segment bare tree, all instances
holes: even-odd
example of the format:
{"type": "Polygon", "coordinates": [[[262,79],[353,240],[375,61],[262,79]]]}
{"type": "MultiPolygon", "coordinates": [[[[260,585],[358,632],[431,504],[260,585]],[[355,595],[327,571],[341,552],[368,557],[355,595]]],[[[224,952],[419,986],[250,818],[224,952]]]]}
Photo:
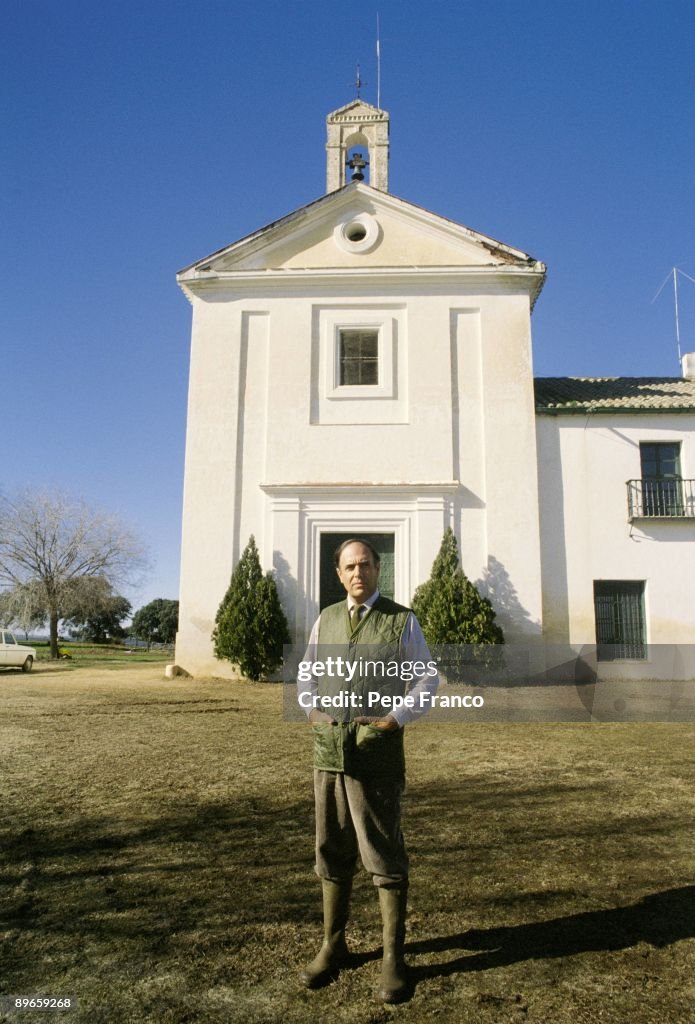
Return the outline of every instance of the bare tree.
{"type": "Polygon", "coordinates": [[[22,629],[27,637],[30,630],[41,626],[47,619],[46,608],[42,606],[39,588],[35,585],[30,583],[25,585],[20,585],[8,590],[0,592],[0,625],[5,626],[13,625],[22,629]]]}
{"type": "Polygon", "coordinates": [[[83,501],[58,493],[47,494],[25,491],[12,499],[0,496],[0,587],[4,590],[2,605],[21,607],[24,621],[32,621],[42,613],[49,621],[51,658],[58,658],[58,622],[74,609],[99,600],[104,591],[104,582],[134,584],[140,580],[148,563],[143,544],[133,531],[115,516],[89,506],[83,501]]]}

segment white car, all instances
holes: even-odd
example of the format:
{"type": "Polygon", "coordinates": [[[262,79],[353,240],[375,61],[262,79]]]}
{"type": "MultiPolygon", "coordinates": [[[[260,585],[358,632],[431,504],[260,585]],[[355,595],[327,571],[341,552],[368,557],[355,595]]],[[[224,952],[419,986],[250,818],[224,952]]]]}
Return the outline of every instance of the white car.
{"type": "Polygon", "coordinates": [[[36,650],[31,647],[19,644],[12,633],[7,630],[0,630],[0,668],[13,666],[20,667],[26,672],[31,671],[36,655],[36,650]]]}

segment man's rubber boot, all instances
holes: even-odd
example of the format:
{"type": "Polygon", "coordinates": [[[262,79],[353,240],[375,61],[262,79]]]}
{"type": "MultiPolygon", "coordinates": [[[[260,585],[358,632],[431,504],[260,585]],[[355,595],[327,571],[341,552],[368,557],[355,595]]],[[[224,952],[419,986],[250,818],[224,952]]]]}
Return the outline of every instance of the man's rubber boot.
{"type": "Polygon", "coordinates": [[[383,926],[383,953],[382,970],[377,999],[385,1003],[399,1003],[408,997],[408,986],[407,969],[404,959],[405,925],[407,898],[407,887],[397,887],[393,888],[379,887],[379,900],[383,926]]]}
{"type": "Polygon", "coordinates": [[[319,988],[336,978],[341,966],[345,964],[349,954],[345,938],[345,928],[347,923],[352,882],[352,878],[338,882],[322,879],[324,931],[324,940],[318,955],[301,973],[300,977],[303,984],[309,988],[319,988]]]}

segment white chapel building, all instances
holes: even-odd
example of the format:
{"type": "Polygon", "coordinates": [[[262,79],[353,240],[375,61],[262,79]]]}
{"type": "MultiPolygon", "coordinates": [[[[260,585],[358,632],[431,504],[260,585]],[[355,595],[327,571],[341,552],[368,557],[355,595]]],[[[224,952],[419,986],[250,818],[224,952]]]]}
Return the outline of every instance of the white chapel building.
{"type": "Polygon", "coordinates": [[[184,494],[180,611],[175,663],[193,675],[230,675],[233,667],[214,658],[211,637],[216,612],[249,535],[254,534],[264,568],[274,569],[283,606],[296,642],[303,643],[320,608],[342,597],[333,568],[332,551],[348,535],[367,536],[381,553],[381,590],[407,606],[416,587],[428,577],[447,525],[457,534],[464,571],[490,597],[507,640],[602,646],[601,672],[674,678],[674,665],[655,664],[658,646],[695,644],[695,438],[695,359],[685,357],[683,378],[533,379],[530,317],[546,277],[544,264],[523,252],[388,193],[389,116],[358,98],[328,116],[326,195],[181,271],[177,280],[193,307],[193,319],[184,494]]]}

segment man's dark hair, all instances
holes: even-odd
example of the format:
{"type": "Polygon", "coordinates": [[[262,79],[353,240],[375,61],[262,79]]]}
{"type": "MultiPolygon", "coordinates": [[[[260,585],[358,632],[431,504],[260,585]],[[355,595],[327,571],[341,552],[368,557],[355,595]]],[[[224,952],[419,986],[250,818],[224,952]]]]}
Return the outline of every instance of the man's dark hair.
{"type": "Polygon", "coordinates": [[[370,542],[362,538],[357,537],[348,539],[342,542],[334,552],[334,557],[335,567],[339,568],[340,557],[344,549],[348,546],[355,543],[361,544],[371,552],[376,567],[380,566],[380,557],[378,552],[370,542]]]}

